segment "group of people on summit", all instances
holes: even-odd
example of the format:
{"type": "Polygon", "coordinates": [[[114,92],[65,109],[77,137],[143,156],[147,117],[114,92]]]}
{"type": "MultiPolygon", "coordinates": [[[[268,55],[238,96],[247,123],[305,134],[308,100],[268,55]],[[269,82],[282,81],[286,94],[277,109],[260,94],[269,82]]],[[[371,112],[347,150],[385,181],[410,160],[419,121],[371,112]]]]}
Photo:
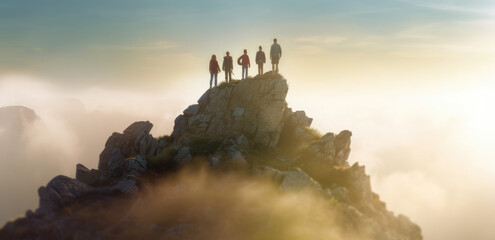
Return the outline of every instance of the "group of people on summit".
{"type": "MultiPolygon", "coordinates": [[[[272,65],[272,73],[278,73],[278,67],[279,61],[282,55],[282,51],[280,46],[277,42],[277,39],[275,38],[271,47],[270,52],[270,57],[272,65]]],[[[209,65],[210,77],[210,87],[211,89],[214,82],[214,86],[217,86],[217,75],[221,70],[217,60],[216,55],[212,55],[209,65]]],[[[232,79],[233,64],[233,60],[231,56],[228,50],[223,60],[222,69],[225,73],[225,80],[228,84],[232,79]]],[[[246,49],[244,49],[243,53],[244,54],[237,59],[237,63],[242,66],[242,75],[241,79],[246,79],[248,75],[248,69],[250,66],[250,60],[246,49]]],[[[263,75],[263,66],[266,62],[265,54],[262,50],[262,46],[259,46],[259,51],[257,52],[255,61],[258,66],[258,75],[263,75]]]]}

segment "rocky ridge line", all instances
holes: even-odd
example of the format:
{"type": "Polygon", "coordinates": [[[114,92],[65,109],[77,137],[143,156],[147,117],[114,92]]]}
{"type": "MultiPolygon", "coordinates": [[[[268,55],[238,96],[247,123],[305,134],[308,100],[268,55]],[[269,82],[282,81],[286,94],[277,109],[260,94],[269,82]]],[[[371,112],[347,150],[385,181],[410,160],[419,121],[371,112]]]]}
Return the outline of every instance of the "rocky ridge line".
{"type": "Polygon", "coordinates": [[[28,211],[25,218],[7,224],[0,232],[0,236],[7,236],[20,227],[27,226],[42,232],[48,229],[59,229],[54,232],[44,232],[50,236],[58,236],[68,229],[77,229],[77,222],[62,215],[64,207],[81,199],[120,196],[125,195],[132,196],[141,192],[140,177],[148,176],[150,171],[159,171],[165,174],[189,163],[201,156],[210,168],[236,171],[240,169],[247,170],[253,175],[269,177],[279,184],[280,191],[294,191],[304,188],[310,188],[321,193],[324,198],[338,200],[340,210],[346,217],[350,227],[360,231],[361,226],[365,226],[370,239],[422,239],[420,228],[403,215],[396,216],[386,209],[385,203],[380,201],[378,195],[372,192],[369,177],[365,172],[365,168],[356,164],[349,166],[348,161],[352,132],[345,130],[338,134],[328,133],[322,136],[310,128],[312,121],[303,111],[291,111],[285,100],[288,90],[288,83],[282,76],[269,74],[224,85],[206,91],[196,104],[189,106],[175,121],[174,129],[171,136],[158,139],[149,134],[153,125],[146,121],[133,123],[121,133],[113,133],[107,141],[99,159],[98,169],[89,169],[79,163],[76,168],[76,179],[58,175],[45,186],[39,189],[40,207],[34,212],[28,211]],[[57,227],[52,226],[53,221],[58,223],[57,227]]]}

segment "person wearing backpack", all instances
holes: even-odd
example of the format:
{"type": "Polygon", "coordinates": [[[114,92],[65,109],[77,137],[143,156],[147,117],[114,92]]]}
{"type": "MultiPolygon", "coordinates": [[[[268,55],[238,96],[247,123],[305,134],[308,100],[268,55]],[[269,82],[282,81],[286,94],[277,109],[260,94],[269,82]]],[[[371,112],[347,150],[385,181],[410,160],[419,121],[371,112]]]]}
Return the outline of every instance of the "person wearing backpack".
{"type": "Polygon", "coordinates": [[[240,65],[242,65],[242,78],[240,79],[247,79],[248,73],[248,69],[250,66],[250,62],[248,54],[247,56],[247,51],[248,50],[244,49],[244,54],[238,58],[237,63],[240,65]]]}
{"type": "Polygon", "coordinates": [[[233,61],[233,60],[231,56],[230,55],[229,51],[227,51],[223,61],[222,70],[224,70],[225,74],[225,80],[228,84],[229,83],[232,81],[233,61]]]}
{"type": "Polygon", "coordinates": [[[217,78],[218,72],[220,72],[221,71],[217,60],[216,59],[216,55],[212,55],[209,65],[210,77],[210,90],[212,87],[213,79],[215,79],[215,88],[217,85],[217,78]]]}
{"type": "Polygon", "coordinates": [[[256,62],[258,66],[258,75],[262,75],[263,73],[263,67],[264,63],[266,63],[265,53],[262,50],[262,46],[259,46],[259,50],[256,55],[256,62]]]}

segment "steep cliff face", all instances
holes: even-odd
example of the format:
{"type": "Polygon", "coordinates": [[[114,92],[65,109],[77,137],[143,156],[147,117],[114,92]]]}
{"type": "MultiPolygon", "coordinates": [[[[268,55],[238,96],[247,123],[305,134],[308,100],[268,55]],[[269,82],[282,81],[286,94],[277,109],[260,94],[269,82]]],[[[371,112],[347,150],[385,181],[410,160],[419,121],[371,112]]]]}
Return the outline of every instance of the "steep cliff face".
{"type": "MultiPolygon", "coordinates": [[[[114,133],[108,140],[100,156],[98,169],[88,169],[82,165],[77,166],[75,179],[63,176],[56,177],[45,187],[39,188],[40,206],[35,212],[28,211],[26,217],[7,224],[0,232],[0,236],[15,239],[33,239],[39,236],[56,239],[73,238],[126,239],[135,236],[126,231],[114,231],[109,233],[109,229],[135,228],[141,237],[165,239],[196,239],[200,236],[209,239],[227,238],[248,239],[265,239],[267,235],[277,239],[328,239],[336,236],[340,239],[422,239],[420,228],[404,216],[393,214],[372,190],[369,177],[364,167],[357,164],[350,166],[348,162],[352,132],[345,130],[338,134],[328,133],[322,135],[310,127],[312,120],[302,111],[294,111],[287,107],[286,97],[288,90],[287,81],[280,75],[265,74],[257,77],[222,85],[206,91],[196,104],[191,105],[176,119],[173,132],[170,137],[154,138],[150,133],[153,125],[148,122],[136,122],[121,133],[114,133]],[[200,166],[214,176],[220,176],[228,171],[246,177],[227,192],[217,192],[229,189],[218,184],[203,185],[200,195],[196,189],[193,196],[187,189],[188,179],[172,183],[165,200],[157,203],[145,196],[156,194],[152,183],[192,166],[200,166]],[[293,228],[288,225],[286,217],[278,219],[272,210],[286,206],[285,193],[292,193],[301,195],[310,194],[314,202],[324,202],[320,211],[327,212],[323,217],[301,204],[301,209],[307,209],[309,217],[299,213],[308,222],[317,222],[324,229],[334,229],[330,232],[319,229],[317,238],[314,231],[295,234],[293,228]],[[237,229],[238,225],[231,225],[223,219],[238,219],[239,212],[250,199],[243,191],[243,200],[225,204],[225,200],[237,195],[239,188],[254,179],[265,179],[271,187],[268,194],[275,194],[265,202],[269,207],[255,214],[261,196],[256,195],[249,207],[253,211],[243,212],[242,218],[243,229],[247,225],[254,230],[242,234],[231,229],[237,229]],[[131,207],[122,209],[108,218],[108,214],[94,210],[116,205],[131,207]],[[143,216],[143,212],[154,212],[162,208],[169,209],[158,217],[143,216]],[[171,199],[181,199],[180,204],[165,204],[171,199]],[[91,222],[87,219],[100,218],[108,221],[91,222]],[[184,207],[188,209],[178,213],[172,209],[184,207]],[[148,208],[144,199],[157,208],[148,208]],[[194,205],[197,198],[204,200],[198,205],[194,205]],[[219,210],[230,206],[232,211],[219,210]],[[195,215],[190,214],[190,209],[196,209],[195,215]],[[209,229],[206,237],[204,228],[209,229]]],[[[283,212],[299,212],[291,207],[283,212]]],[[[250,187],[264,189],[263,184],[250,187]]],[[[204,179],[193,174],[189,178],[204,179]]],[[[310,228],[303,223],[298,228],[310,228]]]]}

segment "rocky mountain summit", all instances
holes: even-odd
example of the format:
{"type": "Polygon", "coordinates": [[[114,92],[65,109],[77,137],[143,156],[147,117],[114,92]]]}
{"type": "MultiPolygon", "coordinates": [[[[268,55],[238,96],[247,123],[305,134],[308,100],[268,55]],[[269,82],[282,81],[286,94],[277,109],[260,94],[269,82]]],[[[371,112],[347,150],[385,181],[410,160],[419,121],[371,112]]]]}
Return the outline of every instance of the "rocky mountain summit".
{"type": "MultiPolygon", "coordinates": [[[[405,216],[392,213],[373,191],[364,167],[357,164],[348,165],[352,132],[346,130],[336,134],[332,133],[320,134],[310,127],[312,120],[302,111],[292,111],[285,100],[289,87],[282,75],[268,73],[262,76],[220,85],[205,92],[195,104],[191,105],[176,119],[172,135],[156,138],[149,133],[154,125],[147,121],[135,122],[121,133],[114,133],[108,139],[99,157],[98,169],[89,169],[79,163],[76,167],[76,177],[57,176],[38,190],[40,204],[37,210],[27,212],[25,217],[7,223],[0,231],[0,239],[251,239],[326,239],[335,239],[334,234],[340,239],[408,239],[413,240],[422,239],[421,230],[405,216]],[[288,219],[278,220],[270,209],[276,209],[281,200],[264,211],[256,212],[257,201],[265,196],[255,195],[255,203],[246,209],[240,199],[226,205],[224,199],[232,198],[237,191],[213,183],[200,189],[202,194],[187,198],[192,190],[199,191],[184,181],[174,182],[170,177],[188,168],[198,168],[208,172],[210,176],[221,176],[234,173],[244,177],[240,182],[263,180],[278,200],[294,194],[308,194],[315,197],[310,201],[321,202],[325,209],[324,218],[333,221],[323,221],[324,228],[333,232],[322,231],[316,238],[314,231],[294,233],[295,229],[306,228],[302,226],[286,228],[288,219]],[[153,186],[172,182],[163,199],[157,202],[158,194],[153,186]],[[240,236],[228,222],[235,222],[240,220],[243,229],[251,229],[240,236]],[[171,199],[181,199],[180,204],[165,205],[171,199]],[[221,222],[222,227],[216,227],[214,222],[221,222]],[[219,210],[230,207],[230,211],[224,212],[219,210]]],[[[187,177],[202,179],[201,174],[192,174],[187,177]]],[[[316,220],[302,214],[310,222],[316,220]]],[[[262,204],[270,204],[268,199],[262,204]]]]}

